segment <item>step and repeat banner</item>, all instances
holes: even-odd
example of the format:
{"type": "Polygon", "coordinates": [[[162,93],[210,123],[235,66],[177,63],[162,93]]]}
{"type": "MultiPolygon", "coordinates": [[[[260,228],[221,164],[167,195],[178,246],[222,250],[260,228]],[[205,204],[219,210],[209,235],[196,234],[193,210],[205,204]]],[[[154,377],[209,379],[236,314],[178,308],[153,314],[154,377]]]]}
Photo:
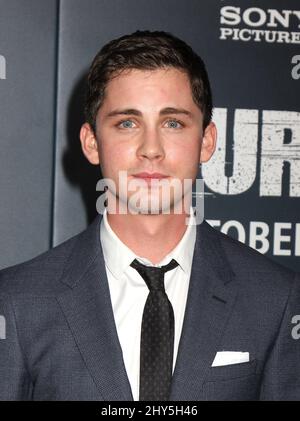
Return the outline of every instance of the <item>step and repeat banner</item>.
{"type": "Polygon", "coordinates": [[[88,164],[81,152],[78,134],[83,120],[82,107],[86,73],[91,61],[100,48],[111,39],[139,30],[164,30],[172,33],[190,44],[206,63],[211,82],[215,107],[213,117],[218,129],[218,143],[213,159],[198,170],[205,183],[205,218],[216,228],[256,249],[276,261],[300,272],[300,4],[298,0],[230,0],[187,0],[179,2],[174,0],[40,0],[0,0],[0,89],[1,101],[0,124],[1,143],[0,156],[0,241],[1,245],[0,268],[29,259],[82,231],[96,215],[96,201],[99,194],[95,187],[100,175],[100,170],[88,164]]]}
{"type": "Polygon", "coordinates": [[[52,206],[53,148],[55,140],[55,108],[56,46],[57,4],[52,0],[41,1],[33,0],[0,0],[0,268],[26,260],[48,249],[50,245],[51,232],[52,206]]]}

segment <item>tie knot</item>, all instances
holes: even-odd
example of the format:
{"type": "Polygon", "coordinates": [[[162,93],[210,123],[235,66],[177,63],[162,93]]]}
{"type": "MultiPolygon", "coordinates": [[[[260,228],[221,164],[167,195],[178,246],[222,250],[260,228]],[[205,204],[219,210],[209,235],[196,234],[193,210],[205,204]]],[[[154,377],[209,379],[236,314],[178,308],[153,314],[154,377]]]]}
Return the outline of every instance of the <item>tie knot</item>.
{"type": "Polygon", "coordinates": [[[147,266],[141,263],[136,259],[134,259],[130,266],[137,270],[142,277],[146,283],[150,291],[157,290],[165,291],[164,286],[164,273],[168,272],[178,266],[178,263],[173,259],[166,265],[161,267],[147,266]]]}

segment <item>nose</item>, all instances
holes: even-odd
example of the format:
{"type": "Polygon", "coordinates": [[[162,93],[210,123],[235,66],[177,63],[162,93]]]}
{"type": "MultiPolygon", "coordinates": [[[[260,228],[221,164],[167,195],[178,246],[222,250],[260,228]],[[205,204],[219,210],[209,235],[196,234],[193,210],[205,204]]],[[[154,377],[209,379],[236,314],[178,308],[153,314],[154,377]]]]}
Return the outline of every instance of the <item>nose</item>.
{"type": "Polygon", "coordinates": [[[162,140],[158,131],[154,128],[146,128],[143,132],[140,144],[137,151],[137,156],[140,158],[145,158],[151,160],[160,160],[164,158],[165,152],[163,147],[162,140]]]}

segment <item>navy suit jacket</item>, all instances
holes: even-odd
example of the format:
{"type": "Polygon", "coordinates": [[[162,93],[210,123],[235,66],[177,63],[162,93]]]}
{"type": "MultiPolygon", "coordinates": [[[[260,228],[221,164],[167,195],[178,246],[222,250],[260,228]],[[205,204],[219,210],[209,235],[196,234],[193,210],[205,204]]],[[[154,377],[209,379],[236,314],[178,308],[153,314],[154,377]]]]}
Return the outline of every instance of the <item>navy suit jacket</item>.
{"type": "MultiPolygon", "coordinates": [[[[299,275],[273,262],[250,248],[212,228],[205,221],[197,227],[197,234],[185,315],[176,364],[173,376],[170,400],[300,400],[300,340],[293,338],[292,329],[297,327],[292,323],[293,316],[300,315],[300,282],[299,275]],[[212,367],[212,363],[218,351],[249,352],[250,362],[224,366],[212,367]]],[[[105,401],[132,400],[132,394],[123,359],[114,319],[105,267],[100,240],[100,224],[102,216],[98,215],[94,222],[83,232],[60,245],[28,262],[0,271],[0,312],[2,323],[2,338],[0,342],[0,400],[92,400],[105,401]],[[3,326],[5,320],[5,337],[3,326]]]]}

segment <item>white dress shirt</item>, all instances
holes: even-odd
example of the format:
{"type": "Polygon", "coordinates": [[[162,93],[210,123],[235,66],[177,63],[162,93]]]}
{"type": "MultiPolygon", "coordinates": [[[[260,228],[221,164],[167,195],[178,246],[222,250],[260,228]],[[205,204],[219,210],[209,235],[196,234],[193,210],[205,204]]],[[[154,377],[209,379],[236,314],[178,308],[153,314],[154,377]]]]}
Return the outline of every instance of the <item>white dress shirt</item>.
{"type": "Polygon", "coordinates": [[[122,242],[109,225],[106,208],[101,222],[100,235],[113,310],[116,327],[122,351],[124,361],[134,400],[139,400],[139,379],[141,326],[144,307],[149,291],[145,282],[138,272],[130,265],[135,258],[145,265],[156,266],[162,266],[168,264],[173,258],[180,265],[165,274],[165,289],[174,311],[175,324],[173,370],[174,371],[184,316],[194,250],[196,235],[196,225],[190,223],[195,217],[192,211],[185,233],[175,248],[156,265],[147,259],[136,255],[122,242]]]}

